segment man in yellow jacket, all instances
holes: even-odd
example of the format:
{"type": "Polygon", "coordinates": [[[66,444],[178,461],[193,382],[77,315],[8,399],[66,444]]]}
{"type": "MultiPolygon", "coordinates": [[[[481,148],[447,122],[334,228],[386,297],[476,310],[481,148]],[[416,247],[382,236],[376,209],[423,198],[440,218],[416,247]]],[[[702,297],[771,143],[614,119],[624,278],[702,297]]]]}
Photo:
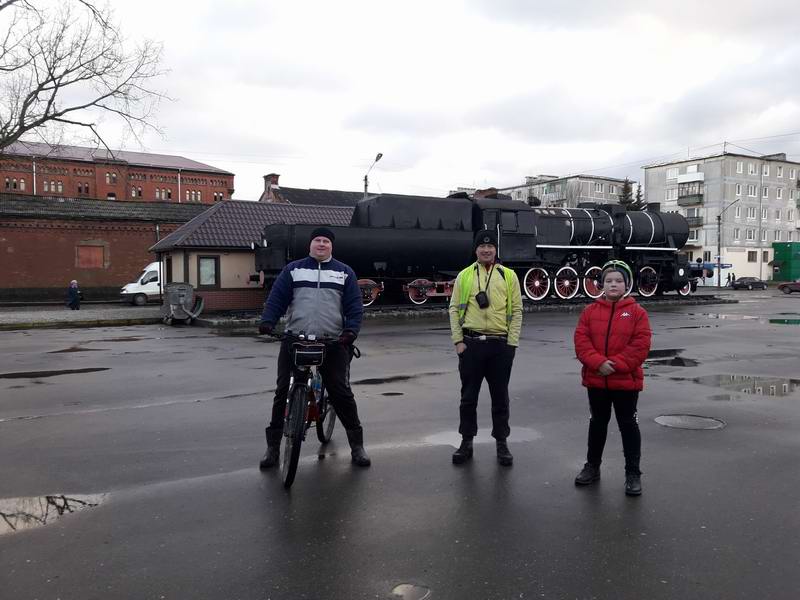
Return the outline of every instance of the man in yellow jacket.
{"type": "Polygon", "coordinates": [[[449,310],[451,332],[458,356],[461,382],[460,419],[459,432],[462,436],[462,443],[452,457],[453,464],[462,464],[471,459],[473,454],[473,438],[477,433],[477,405],[480,388],[484,379],[488,382],[492,404],[492,435],[496,440],[498,463],[504,466],[512,465],[513,459],[506,442],[509,432],[509,402],[508,387],[515,351],[518,346],[522,321],[522,301],[518,277],[512,269],[496,264],[497,246],[497,234],[490,229],[476,233],[474,245],[477,261],[459,273],[452,293],[449,310]]]}

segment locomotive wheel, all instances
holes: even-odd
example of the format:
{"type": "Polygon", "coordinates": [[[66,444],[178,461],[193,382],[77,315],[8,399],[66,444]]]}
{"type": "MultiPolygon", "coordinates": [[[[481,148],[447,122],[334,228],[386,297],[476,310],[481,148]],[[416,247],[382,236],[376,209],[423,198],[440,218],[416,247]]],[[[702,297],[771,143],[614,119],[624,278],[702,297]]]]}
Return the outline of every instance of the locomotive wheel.
{"type": "Polygon", "coordinates": [[[677,293],[681,296],[685,297],[690,295],[691,293],[691,284],[692,283],[688,282],[682,287],[677,289],[677,293]]]}
{"type": "Polygon", "coordinates": [[[426,292],[431,283],[425,279],[417,279],[408,284],[407,289],[407,294],[410,301],[416,305],[421,305],[426,303],[429,298],[426,292]]]}
{"type": "Polygon", "coordinates": [[[602,274],[602,270],[597,266],[593,266],[586,270],[583,279],[583,290],[586,295],[591,298],[599,298],[602,294],[602,288],[600,284],[600,278],[602,274]]]}
{"type": "Polygon", "coordinates": [[[578,275],[575,269],[569,266],[564,266],[557,271],[555,277],[555,291],[557,296],[562,299],[571,299],[577,294],[580,284],[578,275]]]}
{"type": "Polygon", "coordinates": [[[658,287],[659,280],[658,275],[654,269],[649,266],[640,268],[637,279],[637,287],[639,296],[650,297],[654,295],[658,287]]]}
{"type": "Polygon", "coordinates": [[[357,281],[361,291],[363,307],[370,306],[375,302],[380,294],[381,288],[376,282],[370,279],[361,279],[357,281]]]}
{"type": "Polygon", "coordinates": [[[527,271],[523,279],[523,288],[527,297],[534,301],[540,301],[547,297],[550,290],[551,281],[548,272],[544,269],[540,267],[534,267],[527,271]]]}

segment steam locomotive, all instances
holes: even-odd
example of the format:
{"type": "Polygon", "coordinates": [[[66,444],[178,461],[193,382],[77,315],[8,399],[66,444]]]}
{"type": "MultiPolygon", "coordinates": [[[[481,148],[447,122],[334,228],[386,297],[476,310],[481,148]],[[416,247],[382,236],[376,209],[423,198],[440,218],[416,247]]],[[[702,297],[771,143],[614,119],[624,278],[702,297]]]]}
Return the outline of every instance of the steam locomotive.
{"type": "MultiPolygon", "coordinates": [[[[536,303],[552,297],[566,301],[580,294],[593,298],[600,296],[601,265],[612,258],[626,261],[635,275],[627,291],[648,297],[672,290],[687,296],[691,290],[687,257],[679,252],[689,237],[688,221],[679,214],[654,211],[629,211],[619,205],[588,205],[575,209],[532,207],[519,201],[487,198],[472,199],[463,193],[439,199],[385,194],[360,201],[355,208],[349,227],[331,227],[335,234],[334,256],[352,267],[357,274],[365,307],[375,303],[380,297],[407,298],[412,304],[423,304],[435,297],[450,297],[456,273],[475,260],[472,244],[475,232],[488,228],[498,232],[498,257],[504,266],[513,268],[519,277],[524,295],[536,303]]],[[[256,267],[270,283],[288,262],[307,256],[309,235],[316,225],[271,224],[264,228],[261,245],[256,246],[256,267]]]]}

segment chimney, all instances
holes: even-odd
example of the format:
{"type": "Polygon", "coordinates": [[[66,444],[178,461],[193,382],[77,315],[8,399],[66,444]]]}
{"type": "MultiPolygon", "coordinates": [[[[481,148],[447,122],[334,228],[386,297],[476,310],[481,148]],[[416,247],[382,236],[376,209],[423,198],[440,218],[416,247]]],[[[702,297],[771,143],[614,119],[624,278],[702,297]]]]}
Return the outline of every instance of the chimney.
{"type": "Polygon", "coordinates": [[[280,175],[275,173],[271,173],[263,176],[264,180],[264,191],[259,199],[260,202],[272,202],[276,201],[274,193],[274,189],[279,189],[278,183],[280,175]]]}

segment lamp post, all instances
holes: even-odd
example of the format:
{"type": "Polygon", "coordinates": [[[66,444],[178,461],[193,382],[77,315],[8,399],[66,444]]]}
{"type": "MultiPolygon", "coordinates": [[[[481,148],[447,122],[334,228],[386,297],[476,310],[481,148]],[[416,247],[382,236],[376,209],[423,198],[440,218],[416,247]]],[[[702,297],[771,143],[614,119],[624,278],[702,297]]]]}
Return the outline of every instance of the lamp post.
{"type": "Polygon", "coordinates": [[[717,266],[717,288],[721,289],[721,225],[722,215],[732,206],[741,200],[741,198],[737,198],[737,199],[721,210],[717,216],[717,266]]]}
{"type": "Polygon", "coordinates": [[[382,153],[378,153],[373,161],[364,177],[364,199],[366,199],[368,194],[368,175],[371,170],[374,166],[382,157],[382,153]]]}

